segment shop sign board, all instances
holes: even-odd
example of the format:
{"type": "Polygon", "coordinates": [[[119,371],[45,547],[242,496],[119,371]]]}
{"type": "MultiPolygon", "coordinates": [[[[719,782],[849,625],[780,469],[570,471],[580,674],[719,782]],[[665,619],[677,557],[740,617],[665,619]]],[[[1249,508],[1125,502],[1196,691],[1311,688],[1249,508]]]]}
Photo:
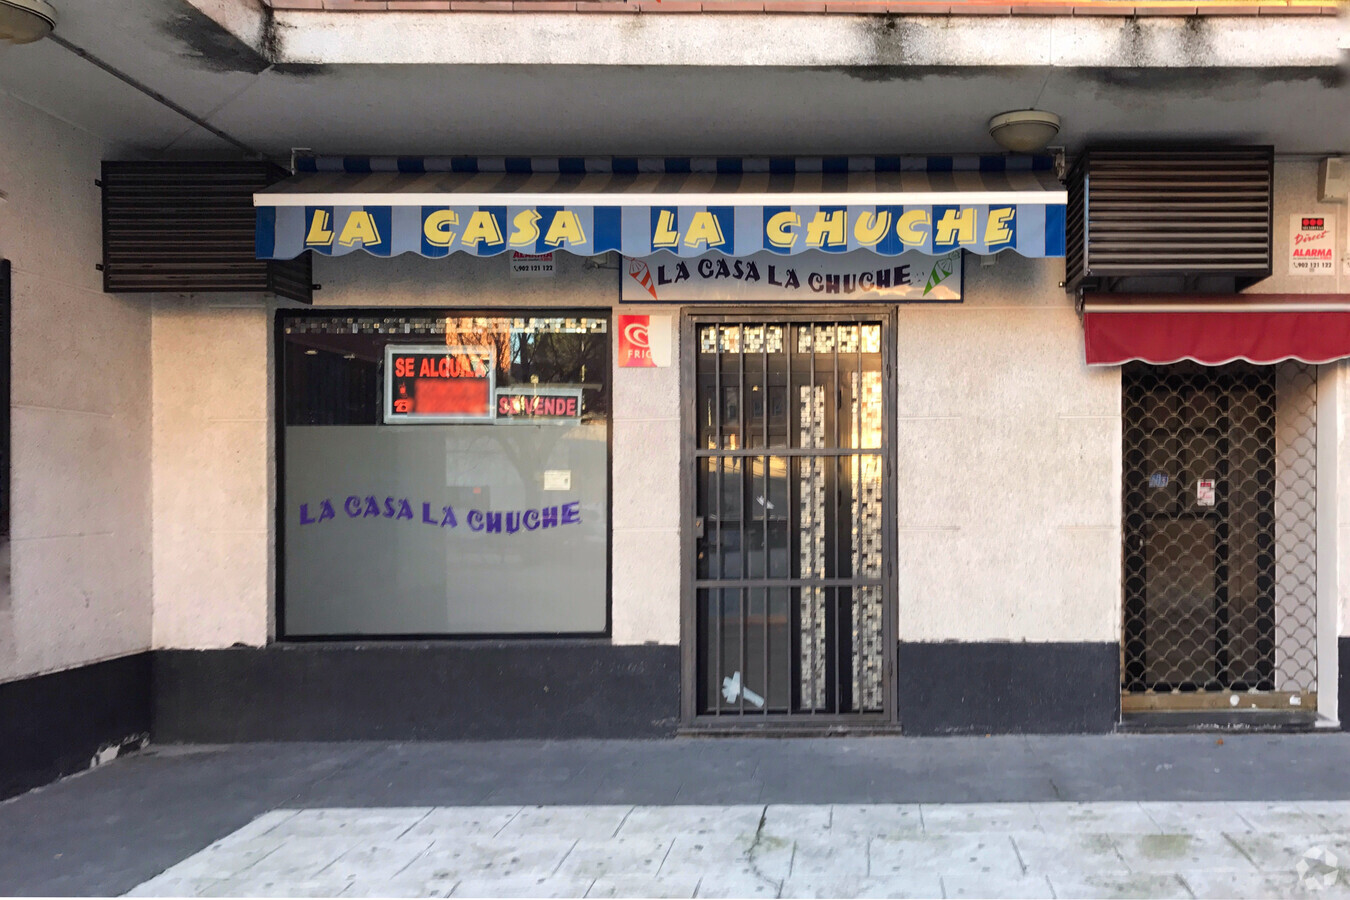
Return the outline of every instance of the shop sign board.
{"type": "MultiPolygon", "coordinates": [[[[576,255],[595,256],[613,250],[638,259],[662,251],[690,260],[712,251],[740,259],[763,251],[782,258],[815,251],[841,254],[859,249],[890,257],[917,251],[939,256],[962,248],[985,256],[1009,249],[1032,258],[1064,256],[1064,208],[1061,192],[1032,189],[1031,194],[1045,194],[1045,202],[990,204],[961,203],[959,191],[948,204],[880,205],[876,194],[860,193],[862,203],[845,205],[650,206],[598,207],[566,205],[566,193],[547,206],[512,206],[510,193],[500,195],[502,205],[441,206],[424,197],[406,205],[334,206],[314,202],[258,206],[256,250],[259,259],[291,259],[308,249],[323,255],[342,255],[359,249],[384,257],[413,251],[427,257],[443,257],[458,252],[489,257],[512,250],[533,255],[565,250],[576,255]]],[[[257,198],[274,201],[287,195],[262,193],[257,198]]],[[[289,195],[305,202],[308,195],[289,195]]]]}
{"type": "Polygon", "coordinates": [[[1335,275],[1335,221],[1333,216],[1320,213],[1315,215],[1292,215],[1290,225],[1290,245],[1289,274],[1294,275],[1335,275]]]}
{"type": "Polygon", "coordinates": [[[517,422],[532,423],[547,422],[569,424],[579,424],[581,417],[582,389],[578,387],[540,386],[501,388],[496,391],[496,418],[498,422],[517,422]]]}
{"type": "Polygon", "coordinates": [[[625,258],[621,280],[621,301],[627,303],[706,303],[729,304],[874,303],[919,302],[957,303],[962,301],[962,252],[958,250],[937,257],[910,251],[894,257],[884,257],[864,250],[840,254],[809,250],[788,258],[766,251],[735,260],[716,252],[686,260],[665,252],[641,259],[625,258]]]}
{"type": "Polygon", "coordinates": [[[671,349],[672,321],[670,316],[628,315],[617,315],[617,366],[623,368],[650,368],[667,367],[671,365],[671,349]]]}
{"type": "Polygon", "coordinates": [[[431,423],[456,423],[490,421],[494,418],[495,352],[492,347],[480,347],[388,344],[385,348],[385,389],[384,422],[388,424],[431,423]]]}
{"type": "Polygon", "coordinates": [[[518,278],[550,278],[554,276],[554,257],[552,252],[540,253],[525,253],[518,251],[512,251],[510,262],[511,276],[518,278]]]}

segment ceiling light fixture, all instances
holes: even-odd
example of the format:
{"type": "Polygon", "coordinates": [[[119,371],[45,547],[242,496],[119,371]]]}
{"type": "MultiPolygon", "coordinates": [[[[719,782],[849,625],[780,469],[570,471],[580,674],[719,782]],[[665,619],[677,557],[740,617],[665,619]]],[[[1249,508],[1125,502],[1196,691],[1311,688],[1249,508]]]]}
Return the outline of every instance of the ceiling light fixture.
{"type": "Polygon", "coordinates": [[[0,41],[16,44],[30,43],[46,37],[54,29],[57,19],[56,9],[45,0],[0,0],[0,41]]]}
{"type": "Polygon", "coordinates": [[[1039,110],[1018,110],[1001,113],[990,119],[988,125],[989,134],[1003,148],[1015,152],[1034,152],[1044,149],[1059,132],[1060,118],[1056,114],[1039,110]]]}

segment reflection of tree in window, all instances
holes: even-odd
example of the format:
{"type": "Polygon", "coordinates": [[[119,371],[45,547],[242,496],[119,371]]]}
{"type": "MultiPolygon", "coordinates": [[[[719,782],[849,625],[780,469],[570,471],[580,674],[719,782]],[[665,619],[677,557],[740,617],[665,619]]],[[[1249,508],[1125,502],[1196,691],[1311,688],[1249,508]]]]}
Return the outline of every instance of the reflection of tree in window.
{"type": "Polygon", "coordinates": [[[607,409],[607,367],[608,333],[515,332],[512,337],[514,363],[509,374],[509,384],[565,384],[583,387],[583,420],[605,416],[607,409]]]}
{"type": "Polygon", "coordinates": [[[508,371],[511,361],[510,346],[511,324],[510,319],[498,318],[487,319],[481,318],[446,318],[445,323],[445,343],[449,346],[478,347],[494,347],[499,372],[508,371]]]}

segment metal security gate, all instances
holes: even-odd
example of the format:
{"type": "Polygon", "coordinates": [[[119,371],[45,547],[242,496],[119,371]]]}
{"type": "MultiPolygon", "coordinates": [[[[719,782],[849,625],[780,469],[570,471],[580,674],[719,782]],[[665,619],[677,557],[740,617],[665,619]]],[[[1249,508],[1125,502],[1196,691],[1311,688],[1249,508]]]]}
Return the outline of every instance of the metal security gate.
{"type": "Polygon", "coordinates": [[[890,465],[891,399],[885,316],[844,320],[777,320],[698,317],[687,324],[685,385],[693,384],[686,458],[692,465],[686,495],[694,500],[689,532],[686,616],[686,720],[761,725],[769,721],[810,721],[824,725],[889,720],[893,713],[891,678],[894,649],[890,584],[893,508],[890,465]]]}
{"type": "Polygon", "coordinates": [[[1316,707],[1316,368],[1288,361],[1273,367],[1236,364],[1210,368],[1189,364],[1160,367],[1133,364],[1123,369],[1125,594],[1122,681],[1123,711],[1274,708],[1310,712],[1316,707]]]}

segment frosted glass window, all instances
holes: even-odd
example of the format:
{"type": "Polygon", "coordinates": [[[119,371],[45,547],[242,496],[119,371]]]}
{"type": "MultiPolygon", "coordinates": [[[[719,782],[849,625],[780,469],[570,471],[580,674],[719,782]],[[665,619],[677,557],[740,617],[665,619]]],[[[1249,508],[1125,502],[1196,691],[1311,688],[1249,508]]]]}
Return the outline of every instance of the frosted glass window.
{"type": "Polygon", "coordinates": [[[278,630],[286,637],[566,634],[602,634],[608,628],[609,317],[590,313],[510,314],[418,311],[377,316],[285,316],[280,324],[284,422],[281,438],[282,577],[278,630]]]}

